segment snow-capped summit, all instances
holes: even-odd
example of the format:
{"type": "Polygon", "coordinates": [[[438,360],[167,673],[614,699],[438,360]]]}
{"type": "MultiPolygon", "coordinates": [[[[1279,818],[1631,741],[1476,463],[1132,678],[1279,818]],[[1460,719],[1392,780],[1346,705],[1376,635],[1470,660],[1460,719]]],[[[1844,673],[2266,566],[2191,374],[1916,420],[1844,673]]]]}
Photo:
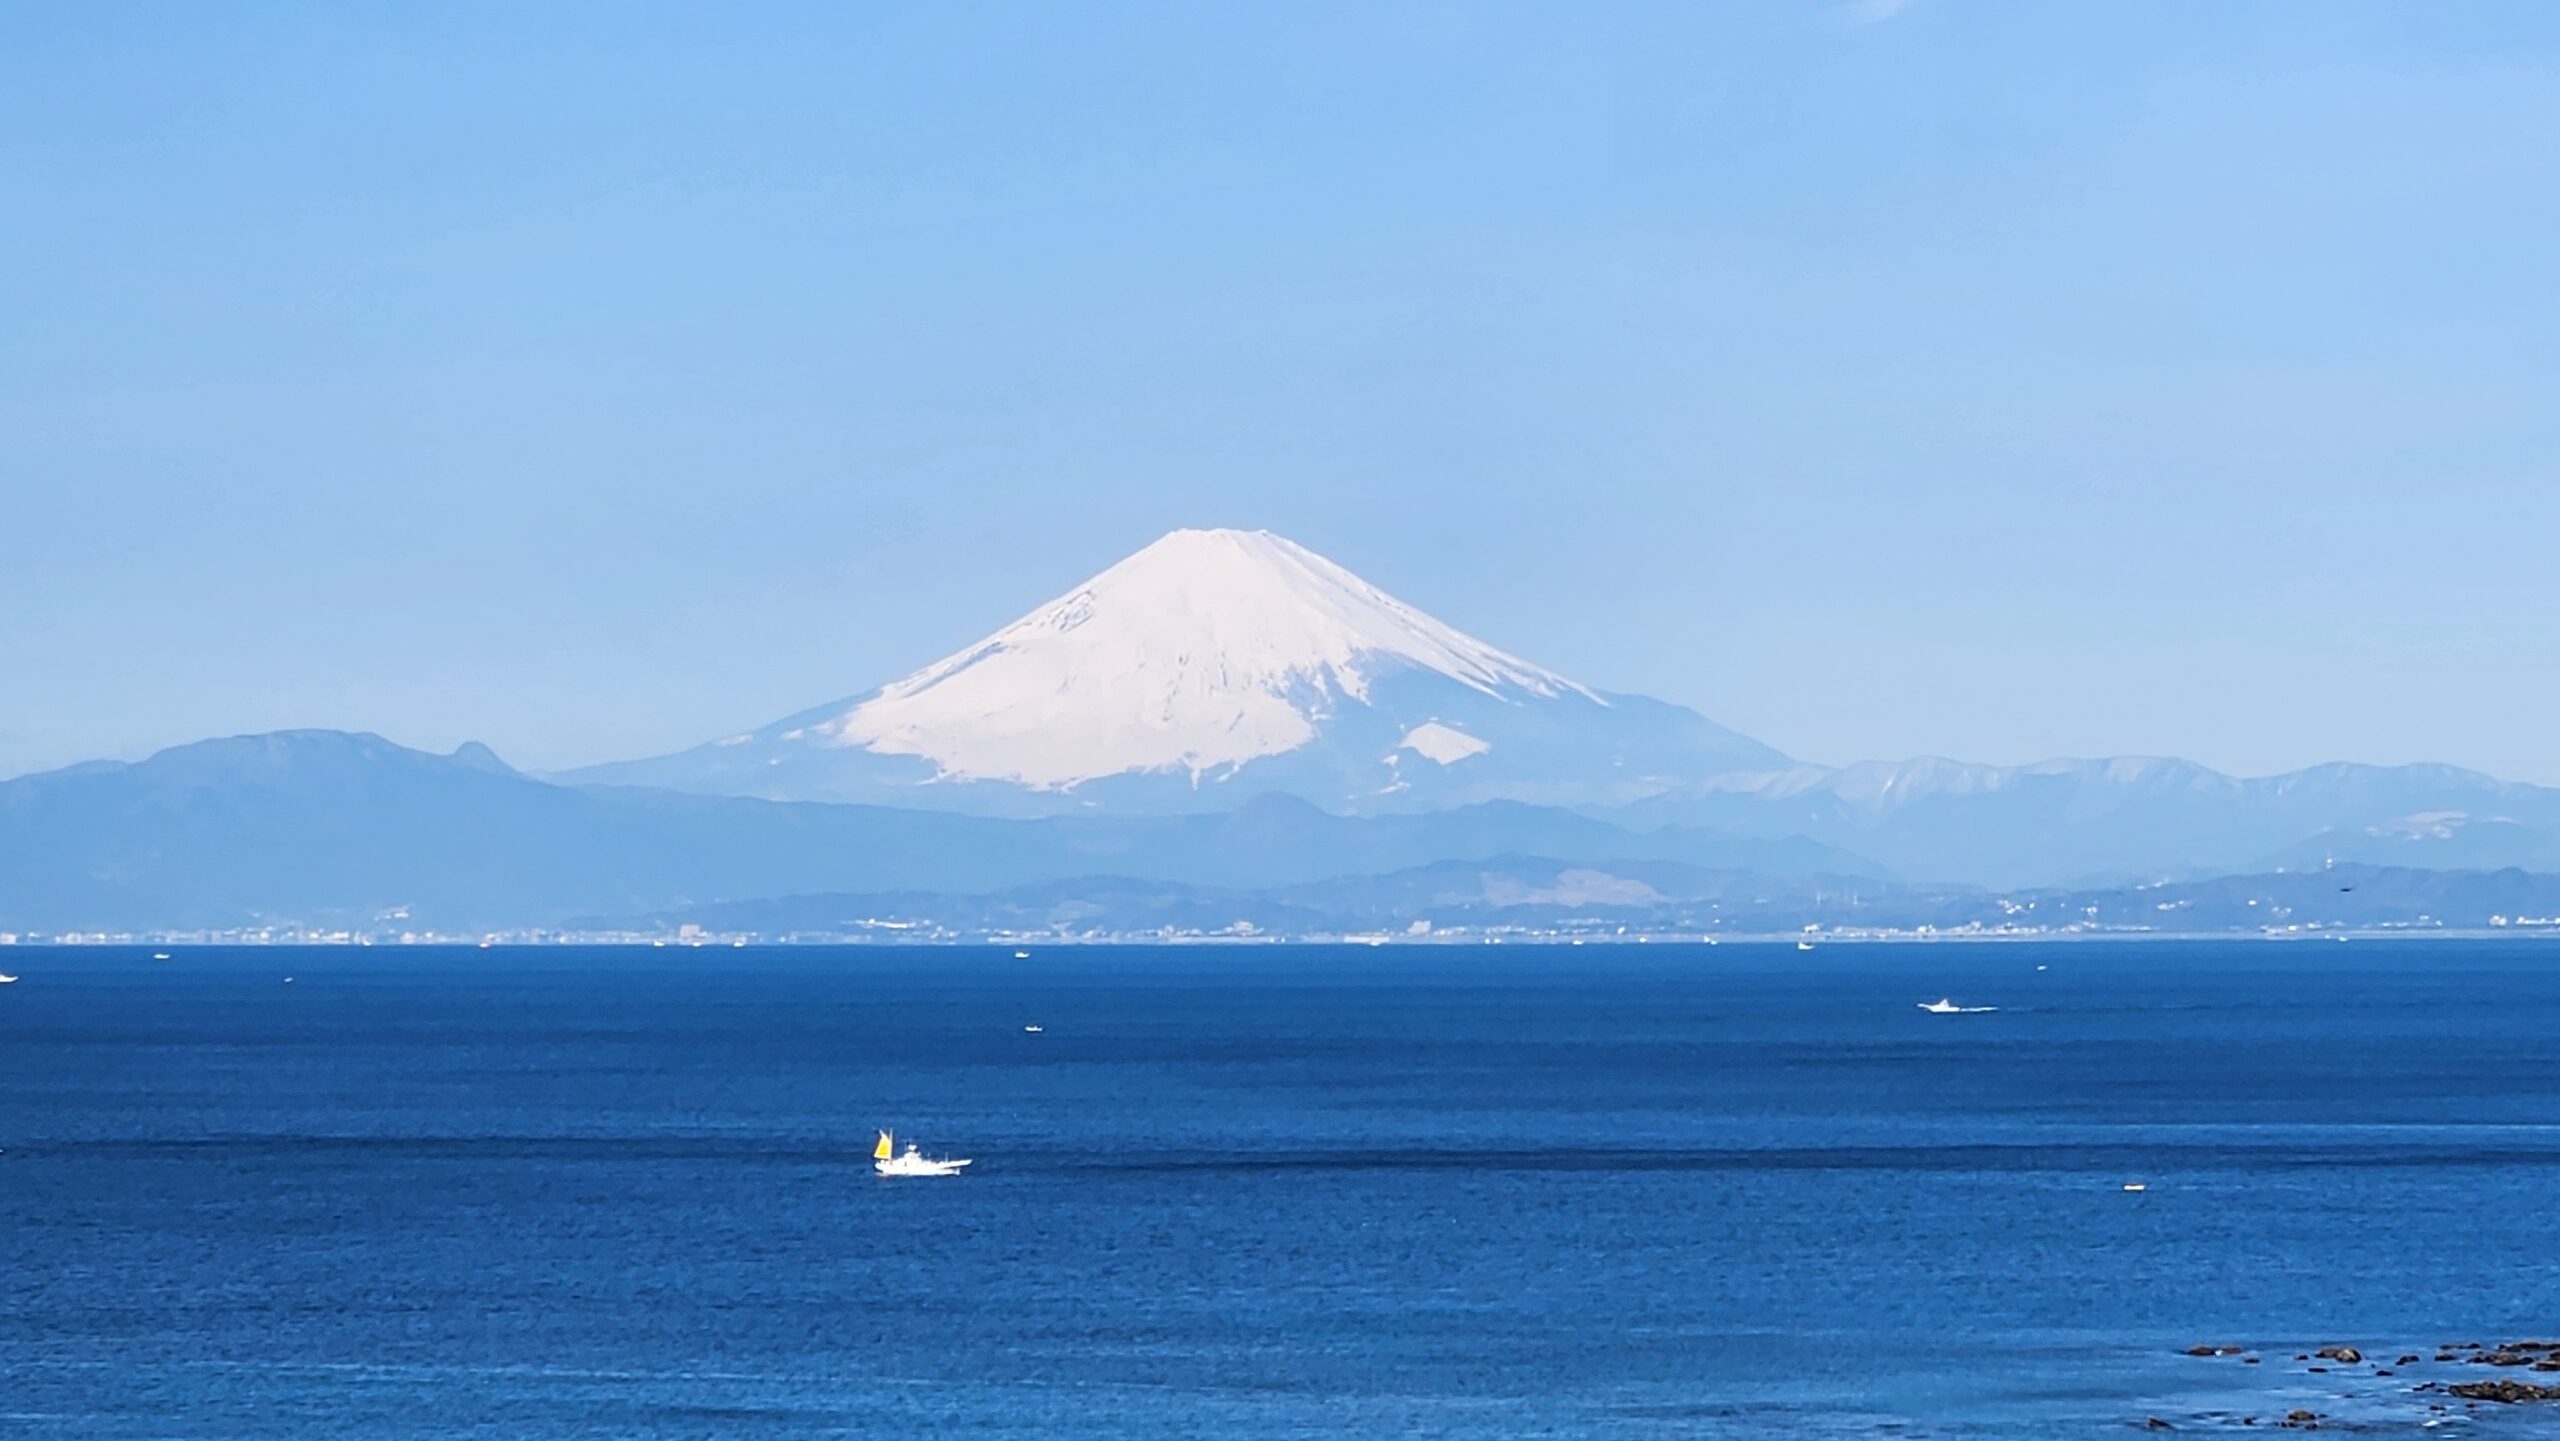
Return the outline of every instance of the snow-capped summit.
{"type": "Polygon", "coordinates": [[[884,688],[841,714],[785,737],[928,759],[943,778],[1000,780],[1052,789],[1128,772],[1180,772],[1199,779],[1306,745],[1336,706],[1369,702],[1375,682],[1403,668],[1433,673],[1487,696],[1545,700],[1589,690],[1447,627],[1288,539],[1263,531],[1178,529],[984,641],[884,688]]]}
{"type": "Polygon", "coordinates": [[[572,779],[806,799],[863,799],[1012,810],[1098,802],[1220,804],[1276,788],[1343,809],[1501,797],[1596,802],[1636,798],[1667,780],[1786,764],[1780,755],[1674,706],[1602,694],[1456,630],[1296,543],[1266,531],[1214,529],[1174,531],[991,636],[886,687],[671,757],[590,769],[572,779]]]}

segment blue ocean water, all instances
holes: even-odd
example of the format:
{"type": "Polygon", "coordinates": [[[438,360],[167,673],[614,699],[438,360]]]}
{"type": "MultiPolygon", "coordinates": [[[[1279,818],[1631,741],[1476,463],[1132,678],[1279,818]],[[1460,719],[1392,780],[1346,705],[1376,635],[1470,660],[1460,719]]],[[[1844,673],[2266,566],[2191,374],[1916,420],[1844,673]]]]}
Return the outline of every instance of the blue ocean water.
{"type": "MultiPolygon", "coordinates": [[[[2484,1373],[2445,1365],[2312,1371],[2294,1355],[2337,1340],[2380,1353],[2560,1333],[2560,946],[2365,941],[2297,944],[1091,949],[420,950],[16,951],[0,1001],[1,1433],[68,1438],[1093,1436],[2042,1437],[2112,1433],[2155,1414],[2191,1430],[2309,1409],[2412,1436],[2454,1414],[2412,1386],[2484,1373]],[[960,1180],[886,1181],[869,1174],[876,1125],[978,1161],[960,1180]],[[2255,1347],[2265,1365],[2178,1355],[2198,1341],[2255,1347]],[[1997,1013],[1933,1017],[1915,1005],[1943,994],[1997,1013]]],[[[2483,1408],[2453,1425],[2480,1434],[2560,1434],[2560,1407],[2483,1408]]]]}

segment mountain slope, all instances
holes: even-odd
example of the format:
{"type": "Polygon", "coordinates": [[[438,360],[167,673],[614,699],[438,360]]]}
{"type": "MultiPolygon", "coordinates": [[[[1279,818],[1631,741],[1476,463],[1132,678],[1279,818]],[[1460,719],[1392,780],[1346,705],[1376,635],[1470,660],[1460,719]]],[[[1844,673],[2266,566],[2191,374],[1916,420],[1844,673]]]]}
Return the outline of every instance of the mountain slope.
{"type": "Polygon", "coordinates": [[[979,891],[1106,872],[1202,886],[1264,886],[1522,850],[1577,858],[1656,857],[1702,864],[1873,872],[1870,862],[1792,839],[1737,844],[1718,834],[1671,826],[1638,833],[1572,812],[1513,804],[1370,818],[1337,817],[1291,797],[1267,796],[1231,812],[1009,820],[926,811],[699,796],[634,788],[557,786],[512,772],[480,746],[437,757],[368,735],[309,730],[202,742],[131,764],[94,764],[0,783],[0,930],[234,928],[269,923],[362,923],[399,911],[417,928],[469,929],[820,891],[979,891]]]}
{"type": "Polygon", "coordinates": [[[1787,766],[1784,756],[1677,706],[1599,693],[1459,632],[1300,546],[1265,531],[1177,530],[987,639],[888,686],[671,756],[573,771],[563,779],[788,799],[864,800],[1010,813],[1217,808],[1277,790],[1347,811],[1412,809],[1507,797],[1558,804],[1616,804],[1709,776],[1787,766]]]}
{"type": "Polygon", "coordinates": [[[2181,759],[2122,757],[2001,767],[1934,759],[1819,768],[1720,782],[1602,812],[1623,825],[1697,825],[1743,836],[1799,836],[1868,856],[1905,878],[2014,886],[2171,877],[2353,859],[2448,866],[2534,864],[2560,832],[2560,790],[2508,782],[2454,767],[2330,764],[2270,777],[2239,779],[2181,759]],[[2458,832],[2481,844],[2380,844],[2382,836],[2450,837],[2458,832]]]}
{"type": "Polygon", "coordinates": [[[299,731],[196,742],[129,765],[92,765],[0,783],[0,928],[238,927],[272,921],[349,922],[405,910],[423,925],[527,924],[582,911],[654,907],[677,895],[701,901],[767,894],[792,885],[898,884],[1017,883],[1045,872],[1029,858],[1047,845],[965,817],[783,806],[648,793],[586,793],[509,772],[479,747],[440,757],[363,734],[299,731]]]}

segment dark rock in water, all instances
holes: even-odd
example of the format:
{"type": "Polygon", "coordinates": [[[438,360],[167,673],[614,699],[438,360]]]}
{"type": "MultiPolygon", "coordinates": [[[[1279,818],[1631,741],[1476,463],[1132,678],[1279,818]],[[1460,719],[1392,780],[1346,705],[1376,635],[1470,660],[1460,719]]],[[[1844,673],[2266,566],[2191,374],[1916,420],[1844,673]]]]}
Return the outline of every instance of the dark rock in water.
{"type": "Polygon", "coordinates": [[[2322,1348],[2315,1353],[2319,1358],[2337,1361],[2343,1364],[2356,1364],[2362,1361],[2362,1353],[2355,1347],[2342,1345],[2322,1348]]]}
{"type": "Polygon", "coordinates": [[[2306,1353],[2298,1353],[2292,1358],[2296,1361],[2306,1361],[2312,1358],[2306,1353]]]}
{"type": "Polygon", "coordinates": [[[2317,1429],[2320,1419],[2317,1414],[2306,1409],[2294,1409],[2278,1424],[2282,1427],[2294,1429],[2317,1429]]]}
{"type": "Polygon", "coordinates": [[[2143,1424],[2145,1430],[2167,1430],[2176,1429],[2173,1424],[2157,1416],[2149,1416],[2143,1424]]]}
{"type": "Polygon", "coordinates": [[[2394,1364],[2400,1366],[2418,1364],[2421,1360],[2420,1356],[2414,1353],[2407,1353],[2398,1357],[2394,1364]]]}
{"type": "Polygon", "coordinates": [[[2560,1386],[2543,1386],[2503,1379],[2458,1383],[2447,1388],[2449,1394],[2472,1400],[2484,1400],[2507,1404],[2525,1402],[2560,1401],[2560,1386]]]}
{"type": "Polygon", "coordinates": [[[2501,1367],[2529,1365],[2537,1359],[2529,1353],[2502,1347],[2475,1358],[2475,1362],[2501,1367]]]}
{"type": "Polygon", "coordinates": [[[2219,1348],[2209,1345],[2198,1344],[2186,1348],[2184,1354],[2193,1357],[2208,1357],[2220,1354],[2219,1348]]]}
{"type": "Polygon", "coordinates": [[[2329,1371],[2328,1367],[2320,1365],[2312,1365],[2307,1368],[2308,1372],[2325,1374],[2329,1371]]]}
{"type": "Polygon", "coordinates": [[[2396,1374],[2391,1369],[2385,1368],[2377,1367],[2373,1374],[2378,1377],[2387,1377],[2396,1374]]]}
{"type": "Polygon", "coordinates": [[[2248,1355],[2243,1358],[2244,1364],[2253,1365],[2261,1364],[2261,1358],[2254,1355],[2248,1355]]]}

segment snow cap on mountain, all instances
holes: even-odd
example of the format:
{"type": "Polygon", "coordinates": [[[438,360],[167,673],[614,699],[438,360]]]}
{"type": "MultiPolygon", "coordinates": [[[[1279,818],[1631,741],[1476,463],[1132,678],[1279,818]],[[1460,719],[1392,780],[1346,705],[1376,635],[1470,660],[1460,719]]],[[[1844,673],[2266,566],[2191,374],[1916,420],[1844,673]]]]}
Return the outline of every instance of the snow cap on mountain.
{"type": "Polygon", "coordinates": [[[784,738],[928,759],[945,778],[1003,780],[1047,789],[1132,771],[1186,771],[1196,778],[1306,745],[1338,703],[1366,701],[1378,680],[1401,669],[1432,672],[1492,698],[1601,700],[1577,683],[1474,639],[1379,590],[1331,561],[1267,530],[1176,530],[994,635],[784,738]]]}

